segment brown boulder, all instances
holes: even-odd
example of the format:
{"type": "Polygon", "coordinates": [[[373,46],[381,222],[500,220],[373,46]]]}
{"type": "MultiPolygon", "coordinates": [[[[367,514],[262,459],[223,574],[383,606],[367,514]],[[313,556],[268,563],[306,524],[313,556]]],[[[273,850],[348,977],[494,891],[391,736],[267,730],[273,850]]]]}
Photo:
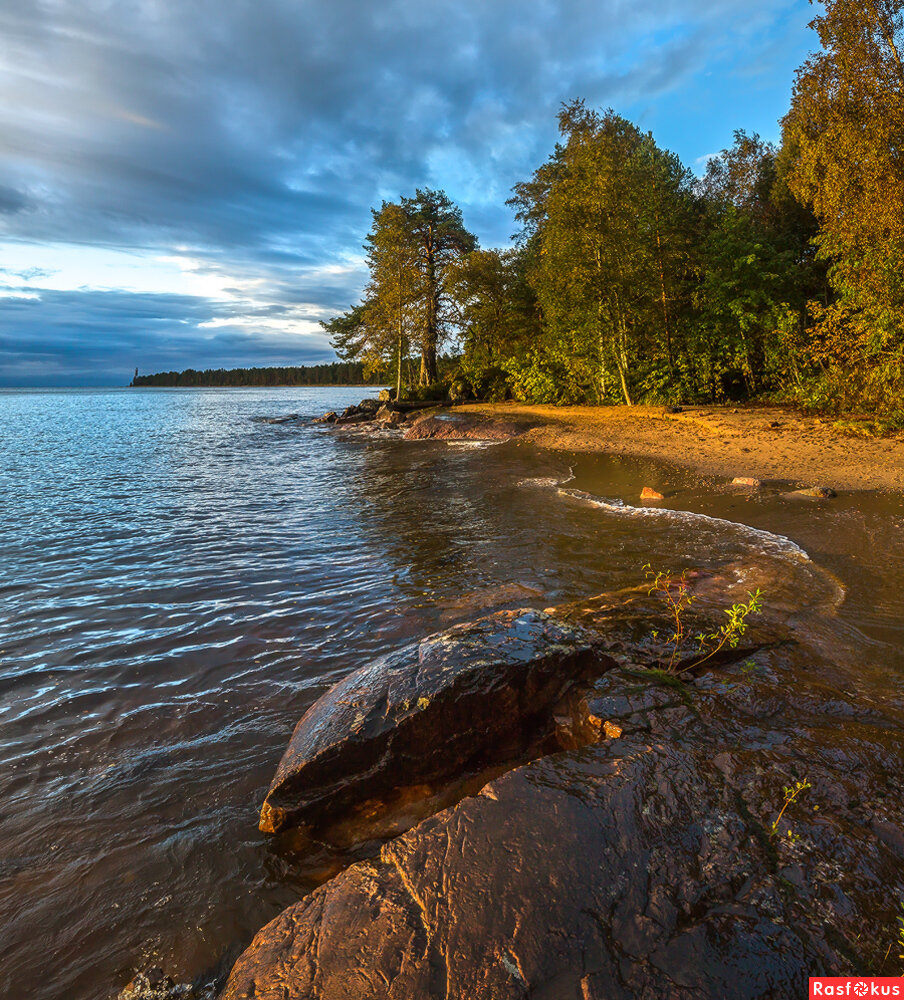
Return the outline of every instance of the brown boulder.
{"type": "Polygon", "coordinates": [[[261,930],[233,969],[221,1000],[399,1000],[411,998],[462,1000],[628,1000],[632,998],[711,1000],[795,996],[810,975],[852,975],[879,968],[895,929],[904,821],[899,775],[904,743],[900,717],[883,715],[884,704],[865,702],[854,712],[824,678],[834,668],[794,644],[758,651],[751,662],[702,678],[682,691],[632,671],[610,670],[585,697],[596,718],[618,720],[608,741],[545,757],[513,770],[384,846],[378,859],[356,864],[279,915],[261,930]],[[775,821],[783,805],[782,788],[806,776],[812,786],[775,821]]]}
{"type": "Polygon", "coordinates": [[[390,405],[383,405],[377,410],[375,419],[381,423],[393,427],[398,426],[404,422],[405,418],[405,414],[395,409],[390,405]]]}
{"type": "Polygon", "coordinates": [[[615,662],[595,655],[592,636],[578,625],[567,624],[534,609],[500,612],[415,643],[355,671],[317,701],[297,725],[261,809],[260,829],[272,833],[300,824],[316,828],[340,820],[361,805],[395,793],[401,787],[455,779],[468,770],[513,758],[544,726],[552,726],[553,705],[576,680],[615,662]]]}
{"type": "Polygon", "coordinates": [[[414,420],[405,430],[405,438],[409,440],[438,439],[445,440],[506,441],[521,435],[527,429],[525,425],[513,421],[487,418],[478,414],[445,412],[425,414],[414,420]]]}

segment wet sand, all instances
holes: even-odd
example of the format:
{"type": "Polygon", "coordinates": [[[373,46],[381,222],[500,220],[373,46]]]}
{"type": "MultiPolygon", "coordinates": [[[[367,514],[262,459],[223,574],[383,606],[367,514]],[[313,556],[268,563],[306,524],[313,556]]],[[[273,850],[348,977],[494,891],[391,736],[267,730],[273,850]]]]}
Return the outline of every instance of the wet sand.
{"type": "Polygon", "coordinates": [[[832,418],[805,417],[786,407],[689,406],[674,414],[662,406],[563,407],[505,404],[475,404],[455,408],[496,418],[524,420],[532,425],[522,439],[544,448],[577,452],[601,452],[662,459],[685,465],[707,475],[797,482],[802,487],[822,485],[841,490],[896,490],[904,488],[904,434],[886,438],[858,438],[835,430],[832,418]]]}

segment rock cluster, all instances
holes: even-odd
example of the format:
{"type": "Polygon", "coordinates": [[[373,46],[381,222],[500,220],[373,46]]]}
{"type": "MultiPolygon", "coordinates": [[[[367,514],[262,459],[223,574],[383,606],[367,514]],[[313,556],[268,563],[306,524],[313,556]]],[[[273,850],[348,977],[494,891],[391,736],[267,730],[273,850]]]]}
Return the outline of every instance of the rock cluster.
{"type": "Polygon", "coordinates": [[[454,770],[486,731],[492,747],[532,711],[535,726],[555,725],[560,749],[522,762],[469,796],[384,844],[375,858],[354,864],[264,926],[232,970],[222,1000],[379,1000],[440,997],[461,1000],[611,1000],[615,998],[742,998],[795,996],[809,975],[877,973],[896,934],[897,899],[904,894],[904,797],[902,793],[904,706],[899,696],[872,697],[849,671],[775,624],[761,630],[758,641],[684,680],[648,671],[663,658],[657,610],[644,590],[587,601],[549,614],[510,611],[443,633],[355,673],[326,696],[301,720],[263,811],[284,821],[324,819],[334,795],[352,809],[373,788],[454,770]],[[805,778],[808,791],[782,812],[786,787],[805,778]]]}
{"type": "Polygon", "coordinates": [[[317,418],[313,418],[315,423],[348,424],[362,423],[373,419],[380,405],[378,400],[368,398],[363,400],[358,404],[349,405],[340,415],[332,410],[317,418]]]}
{"type": "Polygon", "coordinates": [[[407,440],[435,439],[444,440],[503,441],[519,436],[527,430],[527,425],[516,421],[496,419],[470,413],[453,413],[448,410],[451,401],[393,401],[388,390],[382,390],[378,399],[365,399],[359,404],[348,407],[342,414],[331,411],[315,418],[313,422],[342,426],[358,424],[367,425],[362,429],[401,430],[407,440]]]}

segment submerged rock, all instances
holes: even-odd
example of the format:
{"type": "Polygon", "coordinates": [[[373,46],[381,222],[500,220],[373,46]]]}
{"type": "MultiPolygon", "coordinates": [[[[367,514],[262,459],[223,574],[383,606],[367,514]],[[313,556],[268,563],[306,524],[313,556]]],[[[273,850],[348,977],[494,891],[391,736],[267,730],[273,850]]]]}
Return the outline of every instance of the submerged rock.
{"type": "Polygon", "coordinates": [[[118,995],[117,1000],[215,1000],[216,988],[214,984],[200,987],[190,984],[176,982],[157,967],[153,967],[137,974],[118,995]]]}
{"type": "Polygon", "coordinates": [[[317,701],[299,722],[267,794],[260,816],[260,830],[274,833],[296,824],[317,827],[336,821],[364,803],[396,792],[401,786],[452,780],[466,771],[515,757],[543,726],[552,726],[553,706],[575,681],[615,663],[594,653],[593,637],[579,625],[568,624],[536,610],[505,611],[456,627],[384,657],[352,673],[317,701]]]}
{"type": "Polygon", "coordinates": [[[280,424],[297,421],[300,416],[296,413],[292,413],[273,417],[264,417],[258,418],[261,422],[269,424],[280,424]]]}

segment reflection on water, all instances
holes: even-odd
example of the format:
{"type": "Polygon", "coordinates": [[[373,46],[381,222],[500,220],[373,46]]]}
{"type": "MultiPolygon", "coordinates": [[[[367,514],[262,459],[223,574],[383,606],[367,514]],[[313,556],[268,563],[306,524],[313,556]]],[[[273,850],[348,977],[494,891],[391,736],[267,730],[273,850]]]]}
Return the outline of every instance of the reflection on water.
{"type": "Polygon", "coordinates": [[[0,392],[0,594],[0,875],[0,994],[46,1000],[108,998],[143,961],[153,959],[185,979],[209,967],[310,886],[310,868],[256,831],[256,810],[295,721],[327,685],[367,659],[411,637],[499,606],[546,605],[637,582],[641,566],[741,565],[772,581],[766,596],[798,607],[822,608],[840,577],[848,594],[839,611],[854,644],[872,659],[893,663],[890,644],[901,647],[904,597],[896,575],[904,557],[900,496],[842,497],[828,504],[727,490],[681,470],[622,458],[551,455],[512,443],[488,448],[378,440],[298,422],[266,423],[253,418],[293,413],[306,417],[356,401],[361,390],[358,389],[0,392]],[[668,504],[787,536],[809,554],[809,562],[757,543],[757,535],[703,519],[627,517],[556,492],[574,466],[572,488],[633,504],[645,484],[665,491],[668,504]]]}

